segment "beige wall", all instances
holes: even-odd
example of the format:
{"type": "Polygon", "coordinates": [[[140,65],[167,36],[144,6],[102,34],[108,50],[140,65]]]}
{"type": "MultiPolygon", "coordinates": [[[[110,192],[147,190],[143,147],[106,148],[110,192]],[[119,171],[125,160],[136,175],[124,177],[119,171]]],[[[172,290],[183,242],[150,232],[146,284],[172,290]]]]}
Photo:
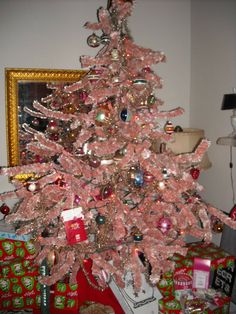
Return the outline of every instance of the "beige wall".
{"type": "MultiPolygon", "coordinates": [[[[206,135],[212,142],[209,154],[213,167],[201,176],[201,181],[205,188],[204,197],[211,203],[223,210],[228,212],[233,207],[232,196],[232,191],[230,181],[229,156],[229,147],[216,144],[217,137],[226,136],[231,132],[230,117],[232,111],[221,111],[222,98],[225,93],[232,93],[232,88],[236,86],[236,0],[192,0],[191,7],[191,25],[192,29],[191,38],[192,45],[191,50],[191,91],[190,124],[193,126],[205,129],[206,135]]],[[[236,180],[236,164],[235,164],[233,174],[234,180],[236,180]]],[[[233,161],[235,162],[236,148],[233,148],[233,161]]]]}

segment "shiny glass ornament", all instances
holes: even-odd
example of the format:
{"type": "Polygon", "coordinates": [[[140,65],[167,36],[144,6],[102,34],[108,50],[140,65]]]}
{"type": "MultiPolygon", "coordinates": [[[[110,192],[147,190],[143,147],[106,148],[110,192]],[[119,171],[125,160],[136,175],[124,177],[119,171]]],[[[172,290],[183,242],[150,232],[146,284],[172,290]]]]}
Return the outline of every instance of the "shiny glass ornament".
{"type": "Polygon", "coordinates": [[[101,193],[100,194],[102,198],[103,199],[110,198],[108,197],[112,196],[113,192],[113,189],[111,185],[108,185],[106,186],[101,189],[101,193]]]}
{"type": "Polygon", "coordinates": [[[28,181],[27,182],[27,190],[31,192],[35,192],[38,188],[37,180],[31,179],[28,181]]]}
{"type": "Polygon", "coordinates": [[[77,206],[79,204],[81,199],[80,198],[78,195],[75,195],[74,200],[74,202],[77,206]]]}
{"type": "Polygon", "coordinates": [[[95,156],[91,156],[89,160],[89,165],[93,168],[98,168],[101,164],[101,162],[99,158],[95,156]]]}
{"type": "Polygon", "coordinates": [[[52,119],[50,120],[49,121],[47,127],[47,132],[52,133],[57,133],[58,131],[59,125],[58,127],[58,122],[53,119],[52,119]]]}
{"type": "Polygon", "coordinates": [[[120,113],[120,117],[122,121],[127,122],[129,122],[131,119],[131,115],[130,111],[126,108],[123,108],[120,113]]]}
{"type": "Polygon", "coordinates": [[[88,92],[85,90],[80,90],[78,93],[79,99],[81,102],[85,102],[85,100],[86,100],[88,96],[88,92]]]}
{"type": "Polygon", "coordinates": [[[174,131],[174,127],[171,121],[167,121],[164,127],[164,131],[168,134],[172,134],[174,131]]]}
{"type": "Polygon", "coordinates": [[[105,34],[103,34],[100,38],[100,40],[101,44],[105,45],[109,44],[111,40],[109,36],[105,34]]]}
{"type": "Polygon", "coordinates": [[[157,228],[164,234],[169,233],[167,232],[171,229],[172,223],[170,219],[171,218],[166,217],[162,217],[162,219],[161,217],[157,223],[157,228]]]}
{"type": "Polygon", "coordinates": [[[106,217],[103,215],[99,214],[95,217],[97,218],[95,219],[97,224],[100,225],[105,224],[106,220],[106,217]]]}
{"type": "Polygon", "coordinates": [[[113,48],[111,52],[111,59],[114,61],[118,61],[119,59],[119,52],[117,48],[113,48]]]}
{"type": "Polygon", "coordinates": [[[96,125],[100,126],[104,124],[105,123],[109,122],[110,112],[110,111],[106,105],[101,105],[96,115],[95,121],[96,125]]]}
{"type": "Polygon", "coordinates": [[[150,95],[149,95],[147,99],[147,103],[148,105],[152,105],[155,104],[156,100],[156,97],[152,94],[150,95]]]}
{"type": "Polygon", "coordinates": [[[144,175],[143,171],[138,168],[134,167],[131,167],[129,171],[129,175],[131,183],[133,183],[134,186],[138,187],[142,187],[144,184],[144,175]]]}
{"type": "Polygon", "coordinates": [[[155,178],[152,174],[153,173],[151,173],[147,171],[145,171],[144,174],[144,181],[148,183],[149,183],[153,182],[155,178]]]}
{"type": "Polygon", "coordinates": [[[9,205],[8,207],[4,202],[0,207],[0,212],[4,215],[8,215],[10,211],[9,205]]]}
{"type": "Polygon", "coordinates": [[[197,168],[193,167],[190,169],[190,173],[193,179],[196,180],[198,179],[200,174],[200,170],[197,168]]]}
{"type": "Polygon", "coordinates": [[[87,39],[87,44],[91,47],[95,48],[99,46],[100,44],[100,37],[98,36],[94,33],[90,35],[87,39]]]}
{"type": "Polygon", "coordinates": [[[135,233],[133,236],[133,238],[135,242],[139,242],[143,240],[143,234],[141,233],[135,233]]]}

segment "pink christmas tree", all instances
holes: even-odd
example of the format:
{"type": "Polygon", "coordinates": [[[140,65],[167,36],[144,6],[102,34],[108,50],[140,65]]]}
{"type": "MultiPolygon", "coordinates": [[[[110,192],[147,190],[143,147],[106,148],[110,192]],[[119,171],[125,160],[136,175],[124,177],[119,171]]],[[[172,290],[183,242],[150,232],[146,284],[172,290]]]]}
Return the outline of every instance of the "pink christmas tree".
{"type": "Polygon", "coordinates": [[[102,31],[101,37],[94,33],[88,37],[88,44],[92,47],[103,46],[95,57],[81,56],[81,65],[87,71],[80,81],[69,85],[51,85],[51,94],[40,102],[34,101],[33,110],[27,111],[35,118],[34,123],[24,125],[25,132],[22,136],[28,139],[27,150],[36,162],[21,166],[1,168],[1,175],[10,176],[15,187],[15,191],[3,193],[0,197],[3,203],[9,198],[16,198],[20,201],[6,218],[6,222],[18,224],[17,234],[30,233],[37,243],[38,251],[36,262],[40,264],[45,258],[52,263],[49,276],[42,277],[40,282],[51,285],[70,272],[72,283],[76,281],[76,274],[80,268],[85,272],[84,264],[88,258],[93,260],[92,272],[98,279],[98,283],[101,288],[106,286],[108,277],[112,274],[118,285],[124,288],[124,275],[130,270],[134,279],[134,286],[137,291],[141,288],[141,274],[151,269],[149,280],[151,284],[156,284],[163,272],[174,268],[174,263],[170,260],[174,253],[186,254],[185,238],[188,234],[210,243],[212,237],[211,220],[212,215],[235,229],[236,223],[220,211],[204,202],[199,195],[202,188],[197,181],[197,173],[193,174],[191,170],[192,165],[198,165],[209,146],[209,142],[203,138],[194,153],[176,155],[169,149],[165,149],[165,144],[172,141],[173,126],[168,121],[184,113],[180,107],[169,111],[160,110],[164,103],[158,98],[158,91],[162,86],[161,78],[152,71],[152,65],[165,61],[165,55],[136,45],[130,35],[127,26],[127,19],[132,12],[133,1],[111,0],[106,8],[98,9],[98,23],[87,23],[85,27],[94,31],[102,31]],[[43,132],[34,128],[38,118],[47,120],[47,126],[43,132]],[[26,174],[27,180],[18,180],[18,174],[26,174]],[[140,263],[140,254],[145,257],[145,263],[140,263]]]}

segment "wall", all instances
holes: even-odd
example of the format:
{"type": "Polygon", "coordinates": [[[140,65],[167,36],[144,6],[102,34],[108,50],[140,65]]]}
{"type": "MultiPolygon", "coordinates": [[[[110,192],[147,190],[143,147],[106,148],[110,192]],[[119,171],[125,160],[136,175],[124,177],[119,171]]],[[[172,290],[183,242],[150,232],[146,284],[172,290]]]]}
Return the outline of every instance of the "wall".
{"type": "MultiPolygon", "coordinates": [[[[230,119],[231,111],[221,111],[221,106],[223,95],[227,93],[232,93],[232,88],[236,86],[236,0],[203,0],[205,1],[192,0],[191,5],[191,79],[191,93],[190,122],[191,126],[203,128],[207,136],[212,142],[209,152],[209,156],[212,162],[212,168],[201,175],[200,181],[205,188],[204,197],[212,204],[224,211],[228,212],[233,206],[229,164],[229,147],[215,144],[218,137],[226,136],[232,131],[230,123],[230,119]]],[[[235,160],[236,152],[236,148],[233,148],[233,160],[235,160]]],[[[235,166],[233,170],[233,177],[236,178],[236,173],[235,166]]]]}
{"type": "MultiPolygon", "coordinates": [[[[6,138],[5,127],[5,96],[4,91],[5,87],[4,68],[9,67],[28,68],[80,69],[79,57],[84,54],[95,55],[97,50],[87,46],[86,39],[92,33],[82,27],[86,21],[96,22],[96,10],[101,6],[106,6],[107,0],[0,0],[0,38],[1,42],[0,55],[0,107],[1,127],[0,148],[1,146],[0,166],[7,164],[6,138]]],[[[155,50],[161,50],[166,53],[168,60],[167,64],[162,64],[155,68],[164,81],[164,88],[160,92],[160,96],[166,103],[165,110],[182,105],[186,110],[186,114],[173,122],[187,127],[189,121],[190,65],[190,0],[137,0],[135,5],[134,12],[129,24],[135,41],[139,44],[155,50]]],[[[9,185],[7,178],[0,178],[0,192],[13,188],[9,185]]]]}

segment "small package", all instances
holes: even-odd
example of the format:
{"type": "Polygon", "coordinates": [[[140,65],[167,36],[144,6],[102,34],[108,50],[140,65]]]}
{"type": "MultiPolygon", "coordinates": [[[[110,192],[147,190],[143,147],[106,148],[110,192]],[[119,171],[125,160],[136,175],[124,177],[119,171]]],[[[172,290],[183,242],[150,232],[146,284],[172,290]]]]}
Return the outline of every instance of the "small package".
{"type": "Polygon", "coordinates": [[[210,274],[211,266],[211,261],[210,259],[194,258],[193,273],[193,283],[192,288],[195,289],[208,289],[209,287],[210,274]]]}

